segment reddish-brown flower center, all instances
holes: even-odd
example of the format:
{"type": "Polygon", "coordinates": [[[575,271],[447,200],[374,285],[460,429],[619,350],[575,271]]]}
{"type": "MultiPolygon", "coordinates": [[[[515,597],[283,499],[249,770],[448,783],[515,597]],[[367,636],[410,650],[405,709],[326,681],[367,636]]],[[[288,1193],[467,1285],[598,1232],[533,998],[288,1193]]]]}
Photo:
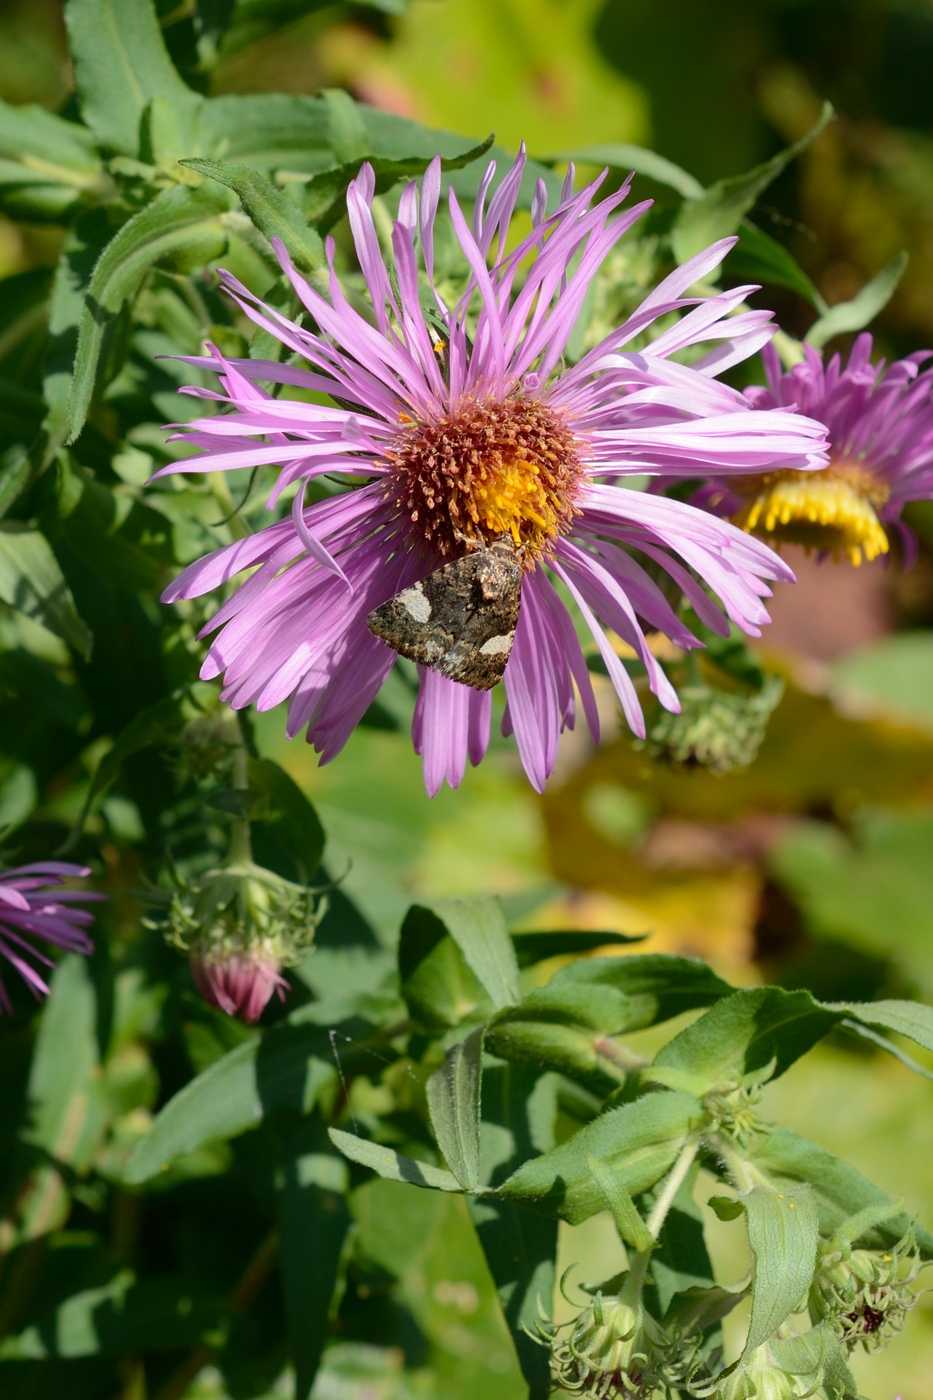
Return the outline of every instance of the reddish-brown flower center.
{"type": "Polygon", "coordinates": [[[527,568],[543,555],[574,514],[573,500],[581,472],[576,440],[560,416],[549,407],[528,398],[472,402],[453,415],[428,423],[414,423],[401,434],[398,447],[389,455],[393,470],[390,484],[401,514],[410,521],[413,535],[442,558],[458,558],[472,547],[483,547],[506,535],[515,543],[527,568]]]}

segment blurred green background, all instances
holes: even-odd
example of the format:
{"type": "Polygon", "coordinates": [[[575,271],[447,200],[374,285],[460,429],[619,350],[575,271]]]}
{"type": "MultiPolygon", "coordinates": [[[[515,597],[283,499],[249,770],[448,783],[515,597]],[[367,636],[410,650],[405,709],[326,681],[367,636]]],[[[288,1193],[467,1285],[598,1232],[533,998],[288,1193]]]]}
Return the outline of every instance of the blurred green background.
{"type": "MultiPolygon", "coordinates": [[[[317,804],[329,836],[329,863],[378,929],[392,933],[413,895],[495,891],[525,924],[651,933],[647,948],[701,954],[734,981],[804,985],[828,999],[933,994],[933,511],[915,510],[921,557],[912,572],[872,564],[859,570],[793,557],[802,582],[779,590],[764,651],[788,684],[756,765],[729,778],[649,766],[621,733],[596,753],[583,736],[567,735],[557,773],[543,799],[529,790],[510,745],[502,743],[458,791],[427,800],[406,732],[365,728],[333,765],[321,771],[303,743],[285,744],[281,712],[259,717],[261,748],[286,766],[317,804]]],[[[303,0],[241,0],[220,54],[209,65],[196,45],[193,1],[158,5],[169,47],[187,81],[217,93],[344,86],[362,100],[437,126],[550,155],[603,140],[649,144],[706,182],[750,168],[811,128],[824,97],[834,102],[839,117],[769,189],[757,221],[792,251],[830,304],[848,298],[903,248],[911,255],[907,273],[875,329],[886,353],[907,353],[933,341],[933,3],[889,0],[415,0],[367,10],[303,0]]],[[[866,1065],[866,1050],[839,1042],[812,1055],[772,1091],[773,1108],[787,1123],[844,1155],[933,1224],[933,1089],[888,1058],[866,1065]]],[[[402,1230],[423,1241],[410,1261],[409,1302],[441,1368],[483,1357],[487,1387],[503,1337],[477,1306],[471,1271],[483,1268],[463,1219],[463,1259],[455,1265],[431,1246],[443,1227],[449,1252],[459,1205],[377,1185],[372,1208],[417,1215],[402,1230]]],[[[69,112],[70,81],[62,16],[57,0],[4,0],[0,8],[0,97],[69,112]]],[[[879,1400],[927,1400],[933,1368],[933,1308],[925,1309],[891,1351],[855,1362],[860,1383],[879,1400]]],[[[59,248],[54,230],[0,222],[0,277],[54,262],[59,248]]],[[[598,1220],[563,1239],[564,1261],[580,1257],[591,1278],[612,1273],[612,1233],[598,1220]]],[[[790,331],[802,335],[813,314],[795,294],[771,291],[766,299],[790,331]]],[[[17,799],[5,771],[0,806],[17,799]]]]}

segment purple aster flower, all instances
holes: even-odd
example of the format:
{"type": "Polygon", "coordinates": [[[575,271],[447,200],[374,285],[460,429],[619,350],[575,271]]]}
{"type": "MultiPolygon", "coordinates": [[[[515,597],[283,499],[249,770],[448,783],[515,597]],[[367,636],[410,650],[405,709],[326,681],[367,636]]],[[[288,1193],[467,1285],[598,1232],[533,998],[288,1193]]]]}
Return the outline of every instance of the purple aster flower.
{"type": "MultiPolygon", "coordinates": [[[[441,190],[440,158],[403,193],[392,232],[393,269],[384,260],[373,220],[374,175],[366,164],[348,190],[347,206],[357,257],[372,300],[372,323],[349,304],[333,269],[333,241],[328,239],[329,299],[303,280],[277,243],[278,259],[315,328],[306,330],[263,303],[227,272],[221,282],[248,317],[311,367],[225,358],[217,349],[190,362],[218,373],[222,392],[188,389],[230,410],[183,426],[180,436],[203,453],[166,467],[161,474],[281,466],[270,504],[297,485],[289,516],[192,564],[164,594],[165,602],[206,594],[248,568],[253,573],[217,611],[205,631],[217,633],[200,674],[224,679],[223,698],[234,707],[288,705],[287,733],[306,732],[325,762],[337,755],[397,660],[395,650],[369,628],[374,611],[403,592],[413,623],[431,614],[422,586],[433,572],[505,539],[521,567],[518,627],[483,644],[505,664],[505,733],[514,733],[528,777],[539,791],[554,765],[560,731],[574,724],[578,705],[598,739],[596,701],[571,608],[592,636],[632,730],[645,733],[635,687],[605,629],[635,650],[662,705],[677,710],[677,696],[646,642],[645,630],[660,630],[683,648],[698,645],[656,580],[665,573],[706,624],[725,634],[730,619],[753,636],[767,620],[768,580],[793,578],[783,561],[737,528],[679,501],[626,488],[626,478],[803,469],[824,465],[823,428],[793,413],[757,409],[713,376],[759,349],[771,334],[770,312],[739,311],[749,287],[701,298],[687,293],[720,262],[735,240],[722,240],[668,276],[623,325],[568,369],[561,358],[600,263],[647,205],[617,214],[629,186],[594,204],[603,177],[575,193],[570,172],[557,208],[549,215],[542,181],[532,200],[532,230],[509,252],[505,245],[525,162],[523,152],[490,196],[496,165],[488,167],[469,224],[451,190],[449,215],[470,276],[462,297],[448,307],[434,284],[434,226],[441,190]],[[306,506],[307,482],[345,472],[355,488],[306,506]],[[263,383],[332,396],[329,405],[273,397],[263,383]],[[667,324],[643,350],[632,347],[663,318],[667,324]],[[689,368],[670,358],[685,348],[699,356],[689,368]]],[[[467,758],[478,764],[489,742],[490,692],[450,679],[448,652],[423,668],[413,732],[430,793],[460,782],[467,758]]]]}
{"type": "MultiPolygon", "coordinates": [[[[54,961],[34,947],[34,940],[38,939],[71,952],[88,954],[93,951],[93,944],[84,930],[93,921],[92,913],[76,906],[105,899],[103,894],[62,888],[63,878],[85,878],[91,873],[88,868],[65,862],[47,861],[12,868],[0,873],[0,953],[18,972],[37,998],[49,991],[48,985],[28,959],[53,968],[54,961]]],[[[13,1006],[0,979],[0,1011],[11,1012],[13,1006]]]]}
{"type": "Polygon", "coordinates": [[[888,365],[871,363],[872,337],[866,333],[858,336],[845,367],[837,353],[825,365],[819,351],[804,345],[805,361],[784,372],[773,345],[762,350],[769,386],[747,388],[746,397],[755,408],[794,408],[827,425],[831,461],[825,470],[808,478],[782,470],[731,481],[715,480],[705,485],[694,500],[775,543],[786,542],[847,557],[855,566],[889,552],[888,530],[899,527],[911,561],[915,551],[914,537],[899,521],[905,503],[933,496],[933,368],[921,369],[931,352],[922,351],[888,365]]]}

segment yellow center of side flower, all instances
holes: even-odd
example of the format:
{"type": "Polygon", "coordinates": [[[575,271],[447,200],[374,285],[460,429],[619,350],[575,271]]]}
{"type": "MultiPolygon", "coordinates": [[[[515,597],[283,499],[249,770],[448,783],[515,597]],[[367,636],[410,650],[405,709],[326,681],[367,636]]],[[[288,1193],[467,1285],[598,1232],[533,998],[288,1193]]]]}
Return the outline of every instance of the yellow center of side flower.
{"type": "Polygon", "coordinates": [[[888,499],[889,491],[864,467],[840,462],[816,472],[783,471],[735,480],[733,489],[746,500],[733,519],[735,523],[771,542],[797,544],[809,550],[830,552],[837,560],[842,554],[856,567],[865,559],[870,561],[890,550],[887,535],[876,512],[888,499]]]}
{"type": "Polygon", "coordinates": [[[403,429],[398,446],[389,456],[392,470],[389,486],[400,511],[410,522],[412,537],[443,558],[457,558],[472,548],[487,546],[504,537],[511,539],[527,569],[546,553],[574,515],[573,501],[581,474],[576,440],[558,413],[537,401],[519,398],[468,403],[456,414],[434,422],[414,423],[403,429]]]}

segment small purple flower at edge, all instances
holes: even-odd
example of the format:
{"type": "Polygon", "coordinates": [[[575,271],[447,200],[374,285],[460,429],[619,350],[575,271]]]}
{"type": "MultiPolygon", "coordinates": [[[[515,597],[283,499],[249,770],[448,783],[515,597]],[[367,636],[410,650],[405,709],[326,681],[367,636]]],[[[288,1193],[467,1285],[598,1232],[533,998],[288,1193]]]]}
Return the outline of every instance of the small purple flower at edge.
{"type": "MultiPolygon", "coordinates": [[[[305,282],[278,243],[276,255],[317,330],[306,330],[266,305],[227,272],[220,279],[247,317],[311,366],[226,358],[216,349],[189,362],[218,373],[222,393],[189,387],[188,393],[218,401],[230,410],[183,426],[179,436],[202,452],[157,474],[281,466],[270,504],[297,483],[290,516],[191,564],[163,596],[166,602],[203,595],[247,569],[254,570],[204,628],[216,634],[200,674],[207,679],[223,674],[223,697],[232,707],[288,705],[287,734],[304,731],[327,763],[340,751],[391,671],[397,653],[366,626],[372,611],[468,551],[510,539],[522,568],[519,619],[505,673],[504,733],[514,733],[525,771],[540,791],[554,766],[560,732],[574,725],[579,705],[596,740],[600,733],[595,696],[569,604],[592,635],[631,729],[644,736],[644,721],[633,684],[604,628],[635,650],[662,705],[677,712],[677,695],[649,647],[644,632],[658,629],[683,649],[699,645],[637,556],[665,572],[707,625],[725,635],[729,619],[753,636],[767,620],[768,580],[794,578],[787,566],[759,541],[689,504],[625,487],[630,476],[681,477],[820,468],[826,463],[824,427],[794,412],[756,409],[714,376],[760,349],[773,333],[769,311],[740,311],[748,286],[707,298],[686,294],[724,259],[735,240],[720,240],[667,277],[626,321],[569,370],[561,360],[599,264],[648,204],[614,217],[629,186],[593,205],[604,176],[574,193],[571,170],[553,214],[540,181],[532,202],[532,231],[509,253],[505,243],[525,164],[524,151],[490,195],[496,165],[489,166],[469,225],[450,190],[450,220],[471,275],[461,300],[448,307],[435,287],[433,238],[441,187],[440,158],[402,194],[393,231],[394,275],[386,267],[373,222],[374,172],[365,164],[347,194],[355,250],[373,302],[374,325],[348,304],[333,269],[334,244],[329,239],[330,300],[305,282]],[[307,482],[342,471],[354,488],[306,507],[307,482]],[[288,385],[334,397],[328,406],[273,397],[261,384],[288,385]],[[629,348],[655,321],[685,312],[641,351],[629,348]],[[706,342],[713,346],[688,368],[670,356],[706,342]],[[421,296],[429,297],[440,336],[429,331],[421,296]]],[[[423,667],[412,732],[430,794],[462,780],[467,757],[476,765],[487,750],[491,719],[491,695],[423,667]]]]}
{"type": "MultiPolygon", "coordinates": [[[[65,862],[47,861],[11,868],[0,873],[0,955],[14,967],[37,998],[49,992],[48,984],[28,959],[53,968],[53,961],[33,945],[36,939],[71,952],[87,954],[93,951],[93,944],[84,929],[93,922],[93,914],[78,905],[104,900],[104,894],[63,888],[64,878],[85,878],[91,873],[88,868],[65,862]]],[[[0,1012],[11,1012],[13,1006],[0,979],[0,1012]]]]}
{"type": "Polygon", "coordinates": [[[791,543],[849,559],[855,566],[889,552],[889,530],[900,529],[908,564],[916,554],[916,540],[900,519],[905,504],[933,497],[933,367],[921,368],[932,352],[924,350],[888,365],[871,363],[872,337],[866,332],[857,338],[845,366],[837,353],[826,364],[817,350],[804,345],[805,360],[785,372],[772,345],[762,351],[769,385],[745,390],[748,401],[757,409],[793,407],[826,425],[829,436],[830,465],[814,478],[783,471],[735,480],[715,480],[703,486],[693,500],[775,544],[791,543]]]}

